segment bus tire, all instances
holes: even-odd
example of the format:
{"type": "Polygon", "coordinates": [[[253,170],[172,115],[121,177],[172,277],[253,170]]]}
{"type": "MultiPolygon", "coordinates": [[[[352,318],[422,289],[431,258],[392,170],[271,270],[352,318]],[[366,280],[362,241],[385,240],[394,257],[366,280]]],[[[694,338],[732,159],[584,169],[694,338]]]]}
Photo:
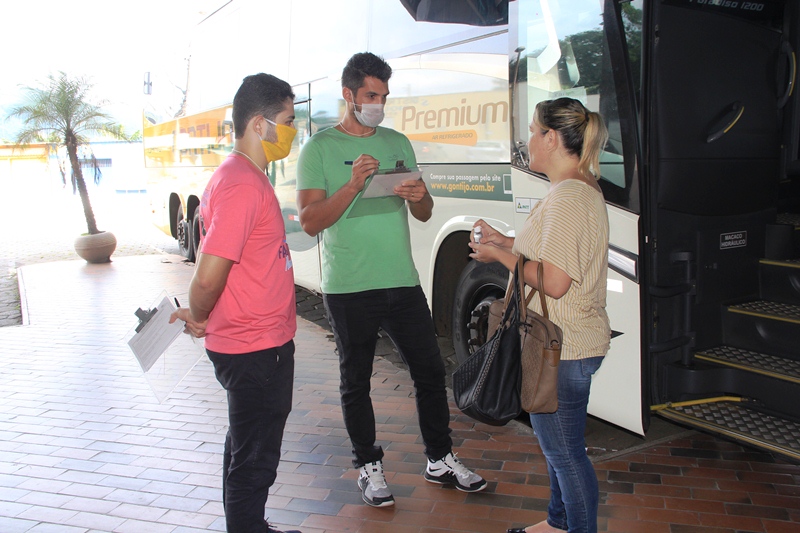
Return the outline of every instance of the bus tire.
{"type": "Polygon", "coordinates": [[[178,242],[180,254],[190,262],[194,262],[195,259],[192,247],[192,229],[188,221],[185,220],[182,208],[179,207],[176,216],[176,238],[178,242]]]}
{"type": "Polygon", "coordinates": [[[192,256],[192,261],[196,261],[199,255],[200,242],[202,229],[201,224],[200,208],[199,204],[195,209],[191,222],[191,234],[192,256]]]}
{"type": "Polygon", "coordinates": [[[464,362],[474,351],[478,347],[486,342],[487,328],[489,307],[494,300],[504,297],[509,278],[509,271],[500,263],[482,263],[474,260],[469,262],[462,272],[457,285],[454,302],[452,330],[454,351],[459,364],[464,362]]]}

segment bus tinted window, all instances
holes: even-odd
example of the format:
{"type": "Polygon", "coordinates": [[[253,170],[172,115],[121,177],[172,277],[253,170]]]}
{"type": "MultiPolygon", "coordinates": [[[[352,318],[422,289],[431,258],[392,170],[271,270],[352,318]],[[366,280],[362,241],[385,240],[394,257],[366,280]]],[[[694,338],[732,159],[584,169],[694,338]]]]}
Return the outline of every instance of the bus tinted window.
{"type": "MultiPolygon", "coordinates": [[[[535,0],[520,3],[516,31],[518,38],[517,47],[511,53],[511,74],[516,103],[520,113],[515,117],[514,138],[523,153],[513,160],[514,164],[527,169],[526,145],[528,137],[528,127],[535,105],[541,101],[566,96],[578,99],[590,110],[600,112],[606,121],[611,136],[601,159],[601,180],[605,182],[604,187],[623,189],[630,187],[631,178],[626,175],[616,90],[611,70],[611,60],[603,22],[603,4],[594,0],[552,0],[547,2],[535,0]]],[[[638,9],[631,5],[626,31],[641,34],[641,11],[637,22],[632,16],[638,9]]]]}
{"type": "Polygon", "coordinates": [[[629,63],[631,72],[631,78],[638,101],[641,88],[642,36],[643,8],[643,0],[636,0],[621,5],[622,17],[629,59],[629,63]]]}
{"type": "Polygon", "coordinates": [[[391,94],[386,108],[387,116],[386,125],[403,133],[412,141],[419,163],[508,162],[510,145],[508,134],[509,114],[507,76],[507,59],[504,53],[477,53],[463,52],[456,47],[437,53],[418,55],[391,61],[394,71],[390,84],[391,94]]]}
{"type": "MultiPolygon", "coordinates": [[[[510,141],[508,134],[510,115],[507,75],[507,31],[504,27],[491,29],[488,37],[454,44],[429,53],[410,55],[388,60],[394,71],[389,83],[390,93],[386,107],[386,117],[382,125],[403,132],[412,142],[419,163],[468,163],[473,162],[500,163],[509,161],[510,141]]],[[[336,125],[344,110],[340,77],[344,59],[337,70],[312,83],[311,98],[311,133],[336,125]]],[[[459,25],[424,23],[433,26],[439,26],[446,35],[449,28],[459,25]]],[[[403,7],[397,16],[411,18],[403,7]]]]}

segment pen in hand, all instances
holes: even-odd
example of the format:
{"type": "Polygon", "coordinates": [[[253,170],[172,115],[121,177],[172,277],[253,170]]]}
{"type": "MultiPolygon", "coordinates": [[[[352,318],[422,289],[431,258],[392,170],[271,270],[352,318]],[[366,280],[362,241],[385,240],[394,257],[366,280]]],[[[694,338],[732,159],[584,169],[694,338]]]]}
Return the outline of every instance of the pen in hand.
{"type": "Polygon", "coordinates": [[[343,162],[345,163],[343,164],[350,166],[354,165],[352,160],[347,160],[343,162]]]}

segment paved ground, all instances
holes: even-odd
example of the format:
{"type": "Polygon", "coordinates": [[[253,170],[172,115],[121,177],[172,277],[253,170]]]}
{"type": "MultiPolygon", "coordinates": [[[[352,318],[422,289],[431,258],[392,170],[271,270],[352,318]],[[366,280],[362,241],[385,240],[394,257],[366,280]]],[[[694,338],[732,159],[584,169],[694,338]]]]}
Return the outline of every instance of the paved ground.
{"type": "MultiPolygon", "coordinates": [[[[0,327],[0,532],[183,533],[224,530],[220,498],[221,449],[226,427],[226,400],[206,358],[197,355],[198,363],[165,402],[159,404],[125,343],[133,323],[132,310],[153,300],[162,289],[183,299],[193,268],[174,255],[121,257],[106,265],[88,265],[79,260],[26,265],[20,269],[28,325],[0,327]]],[[[499,532],[543,519],[548,495],[546,469],[538,446],[528,427],[515,421],[501,429],[473,423],[450,404],[454,442],[461,458],[490,481],[486,492],[470,495],[426,483],[421,475],[424,463],[409,374],[383,358],[376,358],[372,384],[379,440],[385,448],[389,484],[398,502],[393,509],[373,509],[361,504],[339,406],[337,360],[326,329],[299,318],[293,407],[284,438],[280,470],[266,513],[277,525],[297,527],[306,533],[338,532],[387,533],[499,532]]],[[[601,491],[599,531],[675,533],[787,532],[800,529],[800,466],[708,436],[690,433],[595,463],[601,491]]]]}
{"type": "MultiPolygon", "coordinates": [[[[124,341],[132,325],[132,310],[165,288],[180,298],[184,297],[192,267],[173,254],[175,243],[147,224],[131,222],[131,214],[142,212],[141,198],[94,195],[100,227],[115,232],[121,245],[110,265],[88,265],[74,257],[70,242],[82,229],[81,211],[71,196],[33,186],[0,199],[0,261],[20,268],[26,324],[0,328],[0,532],[151,532],[182,533],[224,529],[219,499],[221,444],[226,428],[225,396],[203,356],[167,401],[159,404],[124,341]]],[[[424,464],[410,380],[392,354],[376,359],[373,392],[390,485],[399,503],[392,509],[371,509],[361,503],[349,462],[349,443],[342,426],[338,395],[336,358],[318,298],[301,298],[299,326],[294,408],[284,440],[281,471],[266,511],[273,521],[311,533],[336,532],[442,533],[446,531],[495,532],[537,521],[543,517],[548,491],[543,459],[529,427],[516,421],[500,429],[472,423],[451,404],[451,425],[460,456],[490,481],[486,493],[470,495],[428,484],[420,477],[424,464]]],[[[666,426],[655,427],[645,440],[591,425],[587,437],[601,486],[600,531],[692,533],[800,532],[800,466],[719,439],[666,426]]],[[[0,295],[13,307],[12,267],[0,295]]]]}

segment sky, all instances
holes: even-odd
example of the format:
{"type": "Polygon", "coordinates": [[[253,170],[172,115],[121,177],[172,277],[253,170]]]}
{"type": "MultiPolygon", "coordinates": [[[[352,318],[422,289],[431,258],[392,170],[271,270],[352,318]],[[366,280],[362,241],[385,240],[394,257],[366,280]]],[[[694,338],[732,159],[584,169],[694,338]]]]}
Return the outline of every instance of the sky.
{"type": "Polygon", "coordinates": [[[63,71],[72,76],[79,75],[87,77],[95,84],[92,95],[109,103],[103,108],[130,132],[141,129],[144,72],[152,69],[157,61],[185,57],[190,29],[228,0],[138,0],[134,2],[111,0],[0,0],[0,42],[2,58],[0,73],[0,141],[11,141],[19,126],[19,122],[6,120],[10,108],[23,102],[22,86],[37,86],[50,75],[63,71]]]}

